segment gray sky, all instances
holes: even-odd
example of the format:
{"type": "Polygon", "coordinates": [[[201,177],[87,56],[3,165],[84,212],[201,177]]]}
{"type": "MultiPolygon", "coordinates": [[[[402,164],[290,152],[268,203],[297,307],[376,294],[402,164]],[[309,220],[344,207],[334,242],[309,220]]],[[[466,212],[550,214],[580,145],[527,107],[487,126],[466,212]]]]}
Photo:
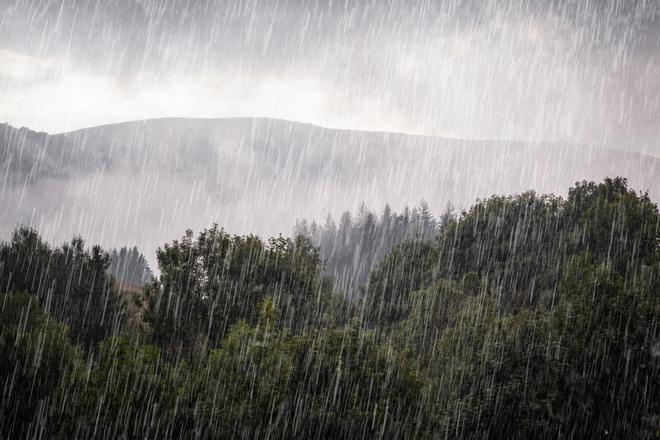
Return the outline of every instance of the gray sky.
{"type": "Polygon", "coordinates": [[[66,0],[0,0],[0,121],[53,133],[112,122],[168,116],[201,117],[265,116],[309,122],[329,127],[421,133],[466,138],[529,139],[596,144],[660,155],[660,0],[593,0],[423,1],[401,0],[356,1],[66,0]]]}

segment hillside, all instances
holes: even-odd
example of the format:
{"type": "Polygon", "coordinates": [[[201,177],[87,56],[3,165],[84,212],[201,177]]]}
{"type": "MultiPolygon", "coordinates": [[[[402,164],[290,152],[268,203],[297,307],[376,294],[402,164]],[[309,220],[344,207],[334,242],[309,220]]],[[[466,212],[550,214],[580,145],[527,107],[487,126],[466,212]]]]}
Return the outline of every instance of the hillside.
{"type": "Polygon", "coordinates": [[[0,213],[0,236],[6,237],[18,222],[35,226],[49,239],[59,243],[76,233],[107,246],[136,245],[150,257],[157,245],[178,235],[185,228],[199,229],[214,220],[236,233],[288,234],[298,217],[323,219],[329,211],[336,219],[344,209],[359,206],[362,201],[377,208],[389,202],[394,209],[412,206],[424,198],[437,213],[449,200],[459,209],[489,195],[519,193],[532,188],[539,192],[561,194],[577,180],[602,180],[605,176],[626,175],[632,188],[649,189],[653,198],[660,198],[660,158],[579,145],[460,140],[391,133],[338,130],[276,119],[162,119],[131,122],[90,128],[69,133],[51,135],[0,125],[0,157],[3,169],[0,203],[10,208],[0,213]]]}

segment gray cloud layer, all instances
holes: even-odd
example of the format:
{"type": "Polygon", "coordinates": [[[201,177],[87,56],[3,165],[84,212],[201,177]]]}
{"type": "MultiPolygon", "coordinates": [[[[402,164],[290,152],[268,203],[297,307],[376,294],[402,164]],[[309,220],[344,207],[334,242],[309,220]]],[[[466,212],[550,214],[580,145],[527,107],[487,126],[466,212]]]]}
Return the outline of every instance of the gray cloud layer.
{"type": "Polygon", "coordinates": [[[592,143],[660,155],[660,1],[607,0],[581,1],[556,0],[460,1],[304,1],[67,0],[0,0],[0,49],[17,68],[0,70],[0,91],[9,103],[27,96],[38,103],[40,94],[46,96],[42,105],[31,103],[0,109],[0,117],[14,123],[31,122],[53,131],[125,119],[159,116],[247,116],[251,115],[289,117],[330,126],[403,131],[471,138],[536,139],[592,143]],[[62,97],[70,96],[75,113],[89,107],[89,119],[63,112],[62,97]],[[64,114],[60,119],[44,115],[49,111],[64,114]],[[82,96],[74,95],[79,83],[82,96]]]}

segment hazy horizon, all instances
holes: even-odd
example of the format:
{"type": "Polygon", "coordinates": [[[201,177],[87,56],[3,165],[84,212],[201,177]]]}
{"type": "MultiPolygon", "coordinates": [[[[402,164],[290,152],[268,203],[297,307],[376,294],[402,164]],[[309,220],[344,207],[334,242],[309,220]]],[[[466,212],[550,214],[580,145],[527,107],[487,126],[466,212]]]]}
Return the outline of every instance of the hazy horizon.
{"type": "MultiPolygon", "coordinates": [[[[399,134],[411,136],[448,139],[449,140],[460,140],[484,142],[492,141],[497,142],[528,143],[536,144],[561,145],[578,145],[626,151],[618,148],[592,144],[575,142],[548,141],[543,139],[529,140],[531,139],[517,139],[465,137],[458,137],[410,132],[400,130],[376,129],[371,130],[328,126],[312,122],[268,116],[230,116],[208,117],[165,116],[159,117],[139,119],[129,119],[95,125],[83,126],[63,131],[55,131],[51,132],[43,130],[39,130],[28,126],[11,124],[9,121],[0,121],[0,124],[6,124],[18,129],[28,129],[35,132],[45,133],[49,135],[56,135],[73,133],[93,128],[97,128],[152,121],[167,120],[205,120],[209,121],[220,120],[268,120],[288,122],[312,126],[313,127],[331,130],[387,134],[399,134]]],[[[641,154],[653,156],[657,155],[646,153],[641,154]]]]}

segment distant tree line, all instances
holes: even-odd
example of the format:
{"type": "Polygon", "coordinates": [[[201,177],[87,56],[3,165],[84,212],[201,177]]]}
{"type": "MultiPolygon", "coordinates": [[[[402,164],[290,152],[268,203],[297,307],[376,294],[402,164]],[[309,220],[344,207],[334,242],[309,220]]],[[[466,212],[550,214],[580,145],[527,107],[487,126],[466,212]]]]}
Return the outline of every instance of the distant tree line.
{"type": "Polygon", "coordinates": [[[153,279],[153,274],[149,266],[145,257],[139,251],[137,247],[129,248],[123,247],[118,251],[114,248],[110,253],[110,264],[108,270],[118,281],[132,286],[141,287],[153,279]]]}
{"type": "Polygon", "coordinates": [[[328,274],[332,276],[338,289],[350,296],[354,295],[360,287],[365,286],[372,268],[379,262],[397,245],[404,241],[416,239],[426,241],[435,237],[442,226],[447,224],[455,215],[453,206],[448,202],[442,215],[436,219],[426,201],[422,200],[419,205],[411,210],[407,207],[399,214],[393,211],[388,203],[380,215],[372,211],[363,203],[355,215],[346,210],[341,216],[337,224],[329,213],[322,225],[313,220],[301,219],[296,224],[293,234],[307,236],[320,250],[320,255],[328,274]]]}
{"type": "MultiPolygon", "coordinates": [[[[87,248],[79,237],[59,247],[48,246],[33,229],[18,229],[10,241],[0,244],[0,438],[494,438],[658,438],[660,434],[660,213],[646,194],[631,190],[623,178],[577,183],[565,198],[528,193],[486,199],[422,233],[412,233],[377,261],[364,286],[351,297],[338,290],[323,263],[322,253],[307,235],[264,239],[232,235],[215,225],[196,234],[190,231],[157,251],[159,274],[144,286],[142,308],[136,316],[109,271],[110,257],[98,247],[87,248]]],[[[375,239],[363,249],[378,249],[383,235],[354,232],[363,240],[375,239]]],[[[346,232],[370,230],[353,226],[341,228],[346,232]]]]}

